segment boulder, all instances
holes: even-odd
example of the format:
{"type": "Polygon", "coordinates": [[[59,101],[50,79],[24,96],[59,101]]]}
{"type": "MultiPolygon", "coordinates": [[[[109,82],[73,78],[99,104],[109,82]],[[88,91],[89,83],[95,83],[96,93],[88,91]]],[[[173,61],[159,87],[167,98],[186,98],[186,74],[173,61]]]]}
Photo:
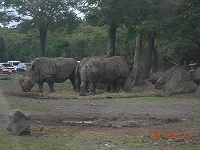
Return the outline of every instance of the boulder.
{"type": "Polygon", "coordinates": [[[198,86],[197,90],[194,92],[199,95],[200,95],[200,67],[199,67],[195,70],[193,78],[194,81],[198,86]]]}
{"type": "Polygon", "coordinates": [[[195,92],[196,94],[200,95],[200,84],[195,92]]]}
{"type": "Polygon", "coordinates": [[[155,88],[155,89],[159,90],[163,90],[166,82],[168,79],[177,68],[176,67],[172,67],[174,68],[169,69],[166,71],[159,77],[154,86],[155,88]]]}
{"type": "Polygon", "coordinates": [[[26,135],[30,134],[30,117],[29,113],[25,112],[20,111],[22,110],[17,109],[16,110],[12,110],[10,113],[9,118],[9,123],[7,129],[9,131],[13,134],[16,135],[26,135]]]}
{"type": "Polygon", "coordinates": [[[197,88],[197,86],[192,79],[192,74],[188,72],[182,68],[176,68],[178,67],[167,70],[159,79],[158,79],[155,85],[155,88],[158,89],[162,89],[168,97],[169,96],[178,93],[188,93],[195,92],[197,88]]]}
{"type": "Polygon", "coordinates": [[[194,82],[198,85],[200,84],[200,67],[199,67],[195,70],[193,78],[194,82]]]}
{"type": "Polygon", "coordinates": [[[168,94],[168,96],[173,94],[180,93],[188,93],[195,92],[197,88],[197,86],[192,79],[192,77],[191,73],[190,73],[183,69],[178,69],[173,72],[172,73],[172,74],[168,79],[165,85],[164,91],[167,96],[168,94]]]}
{"type": "Polygon", "coordinates": [[[157,73],[152,73],[149,78],[148,81],[152,83],[153,84],[155,84],[157,81],[163,74],[162,72],[155,72],[157,73]]]}

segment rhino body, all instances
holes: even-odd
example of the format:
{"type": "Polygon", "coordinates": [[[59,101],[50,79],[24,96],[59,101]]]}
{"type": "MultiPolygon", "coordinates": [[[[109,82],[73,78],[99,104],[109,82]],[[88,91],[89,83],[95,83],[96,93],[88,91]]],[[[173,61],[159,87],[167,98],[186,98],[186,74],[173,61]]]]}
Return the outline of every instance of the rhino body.
{"type": "Polygon", "coordinates": [[[58,83],[66,81],[68,79],[70,80],[72,84],[74,89],[75,89],[75,68],[78,62],[75,59],[71,58],[65,58],[61,57],[53,58],[40,57],[33,60],[30,67],[27,69],[25,73],[25,77],[21,79],[19,83],[20,83],[21,86],[23,91],[26,92],[30,91],[35,84],[36,83],[38,83],[39,87],[39,92],[42,92],[43,84],[45,82],[47,82],[50,90],[48,91],[52,92],[56,91],[54,89],[53,83],[58,83]]]}
{"type": "MultiPolygon", "coordinates": [[[[89,60],[94,59],[101,58],[96,56],[95,56],[93,57],[87,57],[82,59],[77,65],[75,70],[77,71],[75,71],[76,81],[75,79],[76,92],[80,92],[81,79],[80,72],[84,64],[88,62],[89,60]]],[[[88,93],[88,88],[86,89],[87,91],[88,93]]],[[[88,84],[87,87],[89,86],[88,84]]]]}
{"type": "Polygon", "coordinates": [[[110,92],[119,92],[119,91],[121,87],[126,81],[127,77],[128,77],[132,67],[133,63],[133,62],[127,60],[123,57],[119,56],[114,56],[110,58],[102,58],[104,57],[92,59],[88,61],[88,62],[84,64],[80,72],[81,80],[80,92],[80,96],[84,96],[87,88],[88,82],[91,82],[91,91],[94,95],[95,94],[95,90],[97,86],[97,83],[105,84],[109,84],[110,88],[111,88],[110,92]]]}

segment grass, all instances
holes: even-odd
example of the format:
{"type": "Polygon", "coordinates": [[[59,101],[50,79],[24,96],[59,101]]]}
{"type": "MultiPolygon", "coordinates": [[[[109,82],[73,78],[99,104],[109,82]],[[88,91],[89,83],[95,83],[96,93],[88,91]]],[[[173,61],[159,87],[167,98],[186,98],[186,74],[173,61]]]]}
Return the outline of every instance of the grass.
{"type": "Polygon", "coordinates": [[[20,101],[26,101],[30,100],[30,98],[20,97],[21,98],[12,97],[8,96],[10,97],[7,97],[0,101],[0,111],[3,111],[15,109],[19,109],[29,111],[50,111],[54,109],[55,109],[55,107],[46,105],[45,106],[41,105],[35,105],[25,104],[21,104],[20,101]]]}
{"type": "Polygon", "coordinates": [[[195,121],[197,120],[193,121],[190,121],[187,120],[173,124],[175,126],[187,127],[194,126],[200,126],[200,121],[195,121]]]}
{"type": "Polygon", "coordinates": [[[83,131],[70,131],[66,130],[61,132],[57,131],[58,132],[50,131],[34,131],[28,136],[16,136],[12,135],[4,129],[0,129],[0,136],[1,139],[0,144],[0,149],[3,150],[61,150],[83,150],[87,149],[94,150],[102,150],[119,149],[130,150],[134,149],[151,150],[170,149],[174,149],[174,145],[178,149],[185,150],[198,148],[200,141],[196,140],[192,140],[187,142],[183,141],[170,143],[167,138],[158,138],[154,139],[147,136],[141,135],[132,135],[134,134],[126,135],[112,134],[104,133],[106,134],[99,133],[95,133],[91,131],[81,130],[83,131]]]}
{"type": "Polygon", "coordinates": [[[169,97],[163,97],[147,96],[135,97],[119,98],[105,98],[105,100],[111,100],[115,99],[113,100],[126,101],[159,101],[174,100],[189,99],[200,99],[200,95],[193,93],[189,93],[185,94],[179,94],[173,95],[169,97]]]}
{"type": "Polygon", "coordinates": [[[48,106],[35,106],[31,105],[19,104],[9,104],[9,108],[12,110],[13,109],[19,109],[29,111],[50,111],[54,109],[56,108],[54,108],[51,106],[52,107],[48,106]]]}

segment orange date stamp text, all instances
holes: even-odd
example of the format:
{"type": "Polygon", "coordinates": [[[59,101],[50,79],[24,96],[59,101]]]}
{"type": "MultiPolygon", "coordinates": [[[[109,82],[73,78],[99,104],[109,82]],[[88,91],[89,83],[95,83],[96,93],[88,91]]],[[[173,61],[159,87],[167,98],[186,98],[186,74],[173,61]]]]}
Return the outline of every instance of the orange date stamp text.
{"type": "Polygon", "coordinates": [[[176,132],[170,131],[166,133],[162,131],[152,131],[154,132],[150,132],[150,138],[161,138],[165,136],[166,136],[170,139],[177,138],[182,138],[186,137],[186,132],[176,132]]]}

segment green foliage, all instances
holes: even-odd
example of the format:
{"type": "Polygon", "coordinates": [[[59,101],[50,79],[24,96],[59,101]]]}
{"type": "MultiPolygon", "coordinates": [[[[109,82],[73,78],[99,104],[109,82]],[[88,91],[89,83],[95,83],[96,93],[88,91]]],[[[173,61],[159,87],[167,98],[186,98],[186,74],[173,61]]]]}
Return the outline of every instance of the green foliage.
{"type": "MultiPolygon", "coordinates": [[[[174,51],[182,63],[185,59],[188,63],[191,60],[195,62],[198,56],[198,50],[200,43],[200,32],[199,21],[200,11],[199,2],[195,0],[184,0],[180,1],[166,0],[161,1],[157,0],[149,0],[145,1],[133,0],[128,0],[126,1],[115,1],[115,9],[116,7],[115,17],[117,25],[116,46],[116,55],[121,55],[132,58],[134,54],[135,42],[135,37],[139,34],[143,36],[143,49],[146,49],[147,41],[149,32],[155,29],[157,34],[155,43],[159,53],[160,60],[162,60],[164,55],[170,54],[174,51]]],[[[22,20],[23,26],[20,25],[20,29],[26,30],[34,27],[38,29],[42,26],[46,29],[46,27],[53,30],[48,33],[48,37],[46,42],[47,50],[47,56],[50,57],[60,56],[73,57],[77,59],[81,59],[88,56],[98,55],[101,56],[105,54],[107,43],[107,25],[109,21],[110,10],[109,10],[113,0],[97,1],[93,0],[79,1],[81,0],[68,1],[66,6],[59,7],[59,12],[63,11],[63,18],[53,12],[49,11],[49,9],[57,10],[57,4],[61,5],[63,1],[57,1],[51,0],[45,1],[30,1],[31,6],[27,5],[21,1],[9,0],[4,4],[15,4],[18,12],[24,15],[31,14],[29,11],[32,9],[38,10],[32,13],[34,17],[22,20]],[[80,11],[86,12],[86,17],[77,30],[76,28],[80,20],[76,19],[75,14],[71,13],[67,7],[73,3],[75,1],[80,11]],[[52,14],[52,18],[48,15],[52,14]],[[91,27],[93,26],[100,26],[98,27],[91,27]],[[45,16],[47,18],[41,18],[45,16]],[[54,21],[51,20],[53,17],[54,21]]],[[[0,28],[0,33],[4,40],[6,46],[5,59],[18,59],[22,61],[29,61],[35,57],[39,57],[39,48],[40,44],[38,38],[38,30],[33,30],[25,34],[21,34],[16,30],[4,28],[0,28]]],[[[6,15],[2,12],[0,15],[6,15]]]]}
{"type": "Polygon", "coordinates": [[[28,32],[27,34],[23,34],[18,31],[17,29],[1,28],[0,27],[0,32],[3,37],[5,40],[6,50],[4,54],[4,60],[19,60],[22,62],[29,62],[34,58],[39,56],[39,42],[37,38],[37,32],[33,31],[28,32]]]}
{"type": "Polygon", "coordinates": [[[5,42],[4,41],[3,37],[0,37],[0,61],[3,61],[5,59],[3,57],[6,50],[5,42]]]}
{"type": "Polygon", "coordinates": [[[106,44],[107,34],[105,28],[93,27],[89,25],[82,25],[77,29],[75,30],[73,34],[69,35],[68,39],[70,43],[69,47],[69,51],[70,51],[72,55],[70,55],[75,57],[75,58],[80,60],[81,59],[88,56],[93,56],[98,55],[102,56],[105,54],[106,44]]]}
{"type": "Polygon", "coordinates": [[[8,8],[11,6],[15,9],[20,16],[19,17],[22,22],[20,24],[21,30],[22,30],[26,31],[34,28],[48,30],[49,28],[53,30],[54,30],[58,27],[65,26],[68,24],[70,18],[70,21],[75,21],[76,19],[75,13],[72,11],[70,11],[70,7],[69,7],[72,3],[72,1],[64,0],[34,0],[36,1],[30,0],[25,0],[27,1],[21,0],[10,0],[4,2],[3,6],[8,8]],[[26,16],[25,18],[22,16],[26,16]]]}
{"type": "MultiPolygon", "coordinates": [[[[74,12],[70,10],[70,6],[72,5],[72,1],[64,0],[34,0],[36,1],[29,0],[23,1],[25,0],[8,0],[10,1],[5,1],[3,4],[4,8],[8,8],[12,7],[17,12],[19,16],[17,17],[19,18],[21,22],[18,26],[18,28],[22,31],[26,32],[32,29],[36,29],[39,31],[40,39],[40,46],[41,56],[45,56],[45,47],[47,31],[50,30],[54,31],[59,28],[62,27],[67,27],[68,25],[68,33],[73,32],[70,30],[74,30],[78,25],[79,20],[74,12]]],[[[13,10],[13,13],[10,13],[16,16],[16,14],[13,10]]]]}
{"type": "Polygon", "coordinates": [[[128,29],[125,27],[119,27],[117,31],[116,40],[116,55],[124,56],[129,59],[133,59],[135,48],[135,40],[131,38],[130,38],[128,29]]]}

